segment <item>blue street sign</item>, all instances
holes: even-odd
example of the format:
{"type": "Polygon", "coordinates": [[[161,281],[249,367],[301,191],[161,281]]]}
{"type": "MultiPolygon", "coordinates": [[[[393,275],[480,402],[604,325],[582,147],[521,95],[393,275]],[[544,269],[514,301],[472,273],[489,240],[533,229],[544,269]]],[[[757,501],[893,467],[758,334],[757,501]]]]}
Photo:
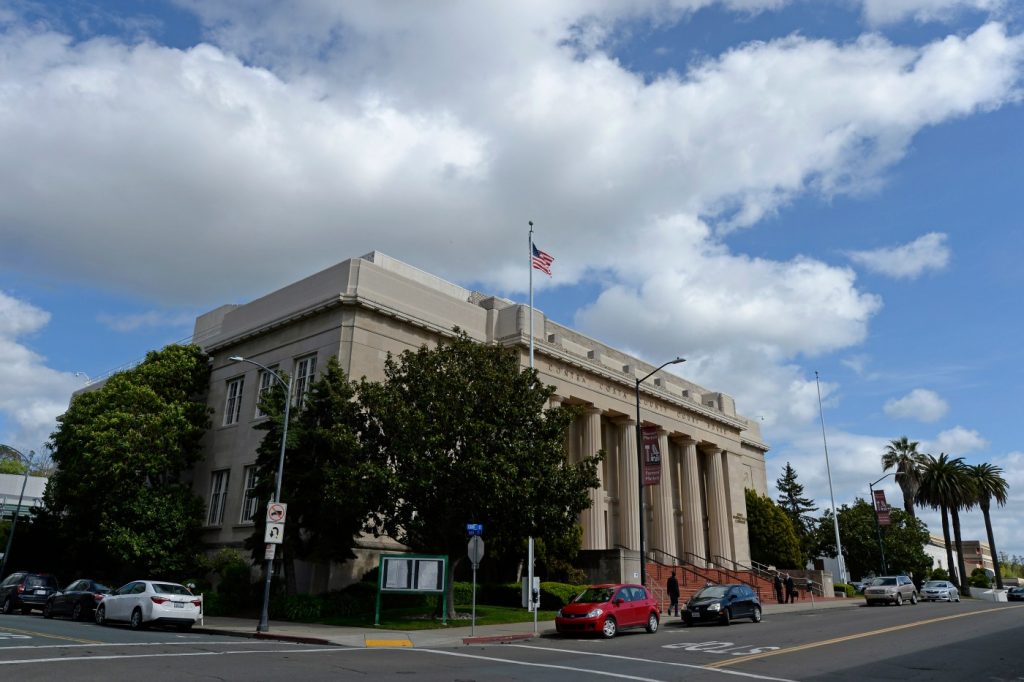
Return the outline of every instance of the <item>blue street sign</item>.
{"type": "Polygon", "coordinates": [[[472,523],[467,525],[467,534],[470,536],[482,536],[483,528],[482,524],[476,524],[472,523]]]}

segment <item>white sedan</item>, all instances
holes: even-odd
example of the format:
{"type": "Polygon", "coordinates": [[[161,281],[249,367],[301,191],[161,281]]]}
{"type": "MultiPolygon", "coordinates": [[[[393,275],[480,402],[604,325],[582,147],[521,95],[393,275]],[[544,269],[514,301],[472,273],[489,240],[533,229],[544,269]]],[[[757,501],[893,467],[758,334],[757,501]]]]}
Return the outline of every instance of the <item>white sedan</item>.
{"type": "Polygon", "coordinates": [[[938,580],[930,580],[923,585],[920,594],[921,601],[960,601],[960,596],[958,590],[955,585],[948,581],[938,580]]]}
{"type": "Polygon", "coordinates": [[[177,626],[179,630],[188,631],[201,616],[201,598],[194,595],[183,585],[161,581],[140,580],[128,583],[117,590],[105,596],[95,609],[95,622],[101,625],[111,621],[126,621],[131,629],[140,629],[152,624],[167,624],[177,626]]]}

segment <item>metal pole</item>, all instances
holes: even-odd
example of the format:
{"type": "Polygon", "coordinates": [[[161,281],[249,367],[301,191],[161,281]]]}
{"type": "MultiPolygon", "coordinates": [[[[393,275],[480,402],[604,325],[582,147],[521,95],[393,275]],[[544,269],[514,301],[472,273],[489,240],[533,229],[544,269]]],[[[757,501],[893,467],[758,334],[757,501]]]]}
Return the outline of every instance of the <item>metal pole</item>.
{"type": "Polygon", "coordinates": [[[882,567],[882,576],[888,573],[884,550],[884,545],[880,529],[880,524],[878,520],[878,513],[873,494],[873,485],[878,483],[889,476],[895,476],[895,471],[885,475],[872,483],[869,483],[870,499],[870,503],[872,507],[875,522],[878,541],[880,550],[882,567]]]}
{"type": "Polygon", "coordinates": [[[14,515],[12,520],[12,524],[3,557],[0,561],[0,578],[4,577],[4,573],[10,552],[24,495],[31,466],[31,458],[26,456],[19,451],[9,446],[6,446],[25,460],[26,466],[23,483],[14,515]]]}
{"type": "MultiPolygon", "coordinates": [[[[533,220],[529,221],[528,250],[529,294],[529,360],[531,372],[534,368],[534,296],[532,280],[533,264],[533,245],[532,241],[533,225],[533,220]]],[[[533,629],[535,635],[538,631],[538,609],[533,600],[534,556],[534,539],[532,533],[528,538],[528,601],[529,607],[533,612],[533,629]]]]}
{"type": "Polygon", "coordinates": [[[834,530],[837,550],[837,558],[841,581],[847,583],[845,563],[843,556],[838,523],[838,518],[834,498],[833,488],[830,470],[829,459],[825,434],[825,426],[821,404],[820,385],[818,379],[818,372],[815,371],[816,384],[819,406],[819,413],[822,429],[826,467],[830,493],[831,505],[833,513],[834,530]]]}
{"type": "MultiPolygon", "coordinates": [[[[276,477],[275,494],[271,502],[280,502],[285,457],[287,441],[287,435],[292,395],[293,378],[291,375],[286,383],[278,373],[255,361],[238,356],[231,356],[230,360],[237,362],[245,362],[256,366],[271,374],[286,390],[286,396],[281,439],[280,453],[276,477]]],[[[269,632],[269,603],[272,579],[273,559],[267,558],[265,562],[265,579],[261,612],[260,618],[256,628],[256,632],[269,632]]],[[[269,552],[269,545],[265,549],[265,553],[269,552]]]]}
{"type": "Polygon", "coordinates": [[[648,378],[668,365],[685,362],[684,358],[678,357],[664,363],[643,377],[635,380],[636,416],[636,441],[638,472],[639,535],[640,569],[640,584],[646,586],[647,582],[646,561],[645,520],[645,498],[643,444],[640,411],[640,385],[648,378]]]}

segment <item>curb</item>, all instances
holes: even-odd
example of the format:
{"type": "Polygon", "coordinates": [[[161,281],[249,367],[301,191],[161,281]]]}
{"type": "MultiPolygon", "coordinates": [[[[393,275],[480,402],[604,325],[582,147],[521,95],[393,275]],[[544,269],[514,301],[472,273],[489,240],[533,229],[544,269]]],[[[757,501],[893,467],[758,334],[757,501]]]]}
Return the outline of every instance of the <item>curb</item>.
{"type": "Polygon", "coordinates": [[[315,637],[297,636],[282,634],[254,632],[244,632],[233,630],[226,630],[210,628],[193,628],[192,632],[201,634],[229,636],[253,639],[273,640],[304,644],[327,645],[336,645],[329,640],[315,637]]]}
{"type": "Polygon", "coordinates": [[[467,637],[462,639],[463,644],[469,645],[476,644],[482,644],[501,643],[533,639],[537,635],[533,633],[520,633],[516,634],[497,635],[487,636],[479,636],[467,637]]]}

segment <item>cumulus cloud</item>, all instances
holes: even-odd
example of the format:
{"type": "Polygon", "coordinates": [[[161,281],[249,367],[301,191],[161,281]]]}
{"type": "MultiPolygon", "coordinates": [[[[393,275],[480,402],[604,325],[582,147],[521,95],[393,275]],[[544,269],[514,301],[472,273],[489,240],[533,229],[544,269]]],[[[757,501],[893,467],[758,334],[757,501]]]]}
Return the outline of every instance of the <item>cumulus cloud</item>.
{"type": "Polygon", "coordinates": [[[920,450],[938,456],[938,453],[943,452],[955,457],[963,456],[983,449],[988,446],[988,441],[981,436],[976,430],[967,429],[959,425],[941,432],[932,440],[922,441],[920,450]]]}
{"type": "Polygon", "coordinates": [[[913,419],[924,422],[933,422],[943,417],[948,412],[949,404],[933,391],[919,388],[913,390],[902,398],[888,400],[884,406],[885,413],[891,417],[913,419]]]}
{"type": "Polygon", "coordinates": [[[946,243],[948,235],[932,232],[904,245],[864,251],[853,251],[847,254],[851,260],[871,271],[895,278],[914,279],[928,270],[943,270],[950,260],[950,250],[946,243]]]}
{"type": "Polygon", "coordinates": [[[910,19],[920,22],[947,21],[966,11],[978,11],[996,13],[1006,7],[1006,0],[864,0],[864,17],[872,25],[890,24],[910,19]]]}
{"type": "Polygon", "coordinates": [[[0,442],[10,444],[25,452],[32,450],[40,451],[55,424],[55,418],[67,408],[68,397],[74,389],[81,386],[81,381],[71,374],[54,371],[46,366],[46,359],[34,352],[24,343],[24,339],[41,330],[50,320],[49,313],[0,290],[0,385],[4,387],[0,395],[0,442]]]}

